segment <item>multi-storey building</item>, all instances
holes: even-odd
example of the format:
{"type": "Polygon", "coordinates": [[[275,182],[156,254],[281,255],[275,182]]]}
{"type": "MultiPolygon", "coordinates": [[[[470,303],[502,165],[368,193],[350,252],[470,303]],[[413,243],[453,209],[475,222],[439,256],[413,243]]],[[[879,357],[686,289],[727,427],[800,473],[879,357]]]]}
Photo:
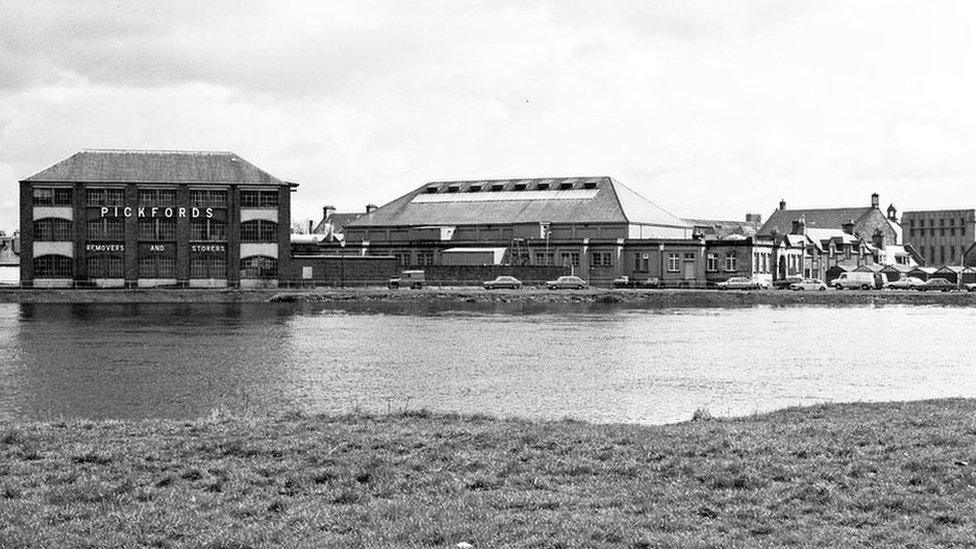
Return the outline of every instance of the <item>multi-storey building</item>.
{"type": "Polygon", "coordinates": [[[905,211],[902,216],[902,225],[905,230],[905,244],[912,244],[924,258],[927,265],[957,265],[962,261],[964,252],[976,241],[976,209],[959,209],[955,210],[905,211]]]}
{"type": "Polygon", "coordinates": [[[21,284],[25,287],[141,287],[174,286],[180,287],[273,286],[290,277],[290,194],[297,185],[278,179],[229,152],[97,150],[86,149],[20,182],[21,246],[21,284]]]}

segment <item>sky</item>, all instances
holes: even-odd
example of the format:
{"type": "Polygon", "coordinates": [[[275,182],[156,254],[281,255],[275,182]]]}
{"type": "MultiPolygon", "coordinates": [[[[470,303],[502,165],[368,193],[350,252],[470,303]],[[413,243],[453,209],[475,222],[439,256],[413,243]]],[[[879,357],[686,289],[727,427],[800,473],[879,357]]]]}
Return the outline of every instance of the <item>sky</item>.
{"type": "Polygon", "coordinates": [[[17,228],[18,181],[86,148],[229,150],[278,177],[301,184],[293,198],[293,220],[320,219],[323,204],[358,212],[368,203],[383,204],[431,180],[590,175],[611,175],[679,217],[742,219],[748,211],[768,216],[782,198],[794,207],[867,206],[874,191],[901,210],[976,207],[976,32],[976,3],[931,1],[694,1],[490,0],[305,2],[0,0],[0,230],[17,228]]]}

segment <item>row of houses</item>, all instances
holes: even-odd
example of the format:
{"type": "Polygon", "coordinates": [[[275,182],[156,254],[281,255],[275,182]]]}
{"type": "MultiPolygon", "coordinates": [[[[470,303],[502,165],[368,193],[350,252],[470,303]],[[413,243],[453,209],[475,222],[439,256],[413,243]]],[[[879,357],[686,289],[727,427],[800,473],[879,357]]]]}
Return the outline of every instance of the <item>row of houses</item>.
{"type": "Polygon", "coordinates": [[[843,272],[866,269],[891,275],[933,265],[932,257],[964,258],[972,247],[963,240],[974,238],[973,216],[949,209],[938,215],[906,215],[901,222],[893,205],[882,213],[877,193],[862,208],[790,209],[783,200],[764,223],[760,214],[749,213],[742,222],[679,217],[612,177],[532,178],[428,182],[381,206],[369,205],[361,212],[343,213],[328,205],[309,235],[291,235],[290,200],[298,185],[273,176],[230,152],[84,150],[20,182],[21,223],[18,247],[22,286],[96,287],[261,287],[297,283],[333,283],[339,280],[377,280],[404,268],[450,271],[457,280],[516,269],[542,277],[565,272],[578,275],[595,284],[607,284],[620,275],[670,286],[700,287],[739,275],[770,281],[797,276],[831,279],[843,272]]]}

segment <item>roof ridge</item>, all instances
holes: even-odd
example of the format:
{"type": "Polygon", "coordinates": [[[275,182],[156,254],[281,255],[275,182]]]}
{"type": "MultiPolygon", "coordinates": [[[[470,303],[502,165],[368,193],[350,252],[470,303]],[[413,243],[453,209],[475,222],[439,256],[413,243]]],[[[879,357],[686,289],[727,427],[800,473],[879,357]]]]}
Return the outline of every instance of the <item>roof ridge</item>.
{"type": "Polygon", "coordinates": [[[232,155],[239,156],[231,151],[202,150],[180,149],[134,149],[88,148],[79,150],[74,154],[83,153],[114,153],[137,154],[195,154],[218,155],[232,155]]]}
{"type": "Polygon", "coordinates": [[[454,183],[492,182],[505,181],[531,181],[554,180],[579,179],[581,180],[592,179],[603,179],[612,181],[614,179],[610,176],[602,175],[596,176],[579,175],[575,176],[530,177],[486,178],[458,179],[432,180],[426,182],[424,186],[433,184],[454,183]]]}

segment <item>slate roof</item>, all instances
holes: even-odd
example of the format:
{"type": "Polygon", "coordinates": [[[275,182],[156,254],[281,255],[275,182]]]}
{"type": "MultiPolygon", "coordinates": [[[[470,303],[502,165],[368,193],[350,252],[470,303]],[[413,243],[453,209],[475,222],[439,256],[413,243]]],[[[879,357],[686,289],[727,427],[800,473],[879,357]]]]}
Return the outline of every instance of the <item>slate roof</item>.
{"type": "Polygon", "coordinates": [[[358,212],[353,213],[331,213],[328,218],[323,218],[323,220],[319,222],[313,230],[313,234],[326,234],[326,224],[331,223],[333,228],[331,229],[335,233],[342,233],[345,226],[351,222],[366,214],[358,212]]]}
{"type": "Polygon", "coordinates": [[[706,238],[714,238],[721,239],[736,236],[750,237],[756,235],[760,225],[754,222],[723,220],[693,219],[685,219],[685,221],[694,226],[705,228],[706,232],[706,238]]]}
{"type": "Polygon", "coordinates": [[[870,207],[862,207],[858,208],[801,209],[775,210],[759,230],[759,234],[768,235],[775,231],[781,234],[792,232],[792,222],[804,217],[807,228],[832,229],[840,229],[843,224],[853,220],[855,224],[863,217],[871,213],[874,209],[870,207]]]}
{"type": "Polygon", "coordinates": [[[570,177],[566,178],[550,178],[430,182],[349,223],[348,227],[505,224],[532,223],[619,223],[642,224],[691,229],[691,225],[657,205],[610,177],[570,177]]]}
{"type": "Polygon", "coordinates": [[[23,181],[38,182],[142,183],[242,184],[279,185],[294,185],[269,174],[231,152],[215,151],[108,150],[83,150],[27,178],[23,181]]]}

